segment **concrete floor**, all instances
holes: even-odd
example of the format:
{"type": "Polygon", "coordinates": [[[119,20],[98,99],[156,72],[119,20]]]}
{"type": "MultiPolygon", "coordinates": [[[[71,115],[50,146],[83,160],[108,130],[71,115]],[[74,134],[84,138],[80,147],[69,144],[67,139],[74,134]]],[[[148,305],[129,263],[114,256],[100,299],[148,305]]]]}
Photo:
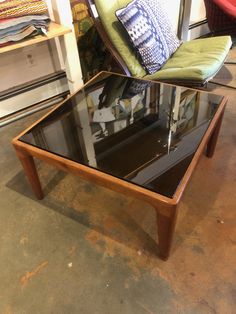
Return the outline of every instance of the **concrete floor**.
{"type": "Polygon", "coordinates": [[[167,314],[171,313],[196,314],[208,313],[231,314],[236,313],[236,223],[235,215],[236,199],[236,134],[235,125],[236,117],[235,92],[220,88],[213,91],[229,95],[229,100],[214,159],[208,159],[203,156],[181,202],[171,257],[166,263],[156,256],[156,227],[154,210],[148,205],[107,190],[56,170],[42,163],[38,163],[39,173],[46,196],[41,202],[35,199],[24,176],[22,169],[10,144],[11,139],[43,113],[43,111],[8,125],[0,129],[0,171],[1,175],[0,194],[0,313],[7,314],[41,313],[70,314],[78,313],[85,314],[167,314]]]}

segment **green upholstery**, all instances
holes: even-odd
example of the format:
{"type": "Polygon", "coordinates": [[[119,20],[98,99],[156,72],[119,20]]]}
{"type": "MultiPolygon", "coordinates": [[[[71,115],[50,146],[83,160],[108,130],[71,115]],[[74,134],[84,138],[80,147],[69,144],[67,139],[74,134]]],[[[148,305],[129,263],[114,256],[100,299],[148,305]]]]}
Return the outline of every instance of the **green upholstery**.
{"type": "Polygon", "coordinates": [[[162,69],[151,75],[144,76],[145,78],[153,80],[169,80],[173,79],[183,81],[183,80],[196,81],[205,81],[205,80],[213,77],[217,72],[224,62],[232,43],[230,36],[221,36],[217,37],[213,37],[209,38],[192,40],[187,42],[184,42],[162,68],[162,69]]]}
{"type": "Polygon", "coordinates": [[[168,81],[181,81],[204,82],[213,77],[222,65],[232,44],[230,36],[224,36],[207,38],[188,41],[183,43],[161,69],[152,75],[147,75],[144,69],[140,63],[130,43],[128,36],[122,26],[117,19],[115,13],[117,10],[127,5],[132,0],[110,0],[106,1],[102,0],[95,0],[96,7],[103,26],[112,42],[126,64],[132,76],[137,77],[145,77],[145,79],[168,81]]]}

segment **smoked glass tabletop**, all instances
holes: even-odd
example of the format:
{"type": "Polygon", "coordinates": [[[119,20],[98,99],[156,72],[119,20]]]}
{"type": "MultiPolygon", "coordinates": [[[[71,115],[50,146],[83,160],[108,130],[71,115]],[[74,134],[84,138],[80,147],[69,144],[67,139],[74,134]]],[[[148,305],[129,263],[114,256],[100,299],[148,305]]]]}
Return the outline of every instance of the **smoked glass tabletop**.
{"type": "Polygon", "coordinates": [[[222,100],[221,96],[185,88],[162,84],[110,74],[104,72],[97,77],[80,90],[23,135],[19,140],[49,152],[141,186],[168,197],[172,198],[186,171],[208,127],[222,100]]]}

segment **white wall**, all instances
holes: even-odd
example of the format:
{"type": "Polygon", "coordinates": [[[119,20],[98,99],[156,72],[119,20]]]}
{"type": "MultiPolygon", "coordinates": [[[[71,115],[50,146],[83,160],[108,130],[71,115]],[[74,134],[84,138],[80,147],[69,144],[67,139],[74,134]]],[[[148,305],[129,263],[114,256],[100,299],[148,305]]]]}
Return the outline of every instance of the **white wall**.
{"type": "Polygon", "coordinates": [[[48,42],[44,42],[34,45],[4,53],[0,54],[0,65],[1,73],[5,74],[0,76],[0,92],[16,86],[22,84],[26,83],[39,78],[46,75],[51,74],[61,69],[57,56],[57,52],[54,46],[52,44],[50,47],[48,42]]]}
{"type": "MultiPolygon", "coordinates": [[[[190,20],[189,25],[194,24],[198,22],[204,21],[206,18],[206,12],[204,2],[204,0],[192,0],[191,11],[190,16],[190,20]]],[[[209,24],[205,23],[191,29],[188,38],[191,39],[197,38],[206,34],[210,32],[209,31],[208,25],[209,24]]]]}
{"type": "Polygon", "coordinates": [[[193,0],[192,2],[191,9],[190,20],[190,24],[191,24],[204,20],[206,18],[206,14],[204,2],[203,0],[193,0]]]}
{"type": "Polygon", "coordinates": [[[168,13],[168,15],[170,19],[173,24],[174,28],[177,30],[178,23],[179,11],[180,0],[162,0],[162,2],[168,13]]]}

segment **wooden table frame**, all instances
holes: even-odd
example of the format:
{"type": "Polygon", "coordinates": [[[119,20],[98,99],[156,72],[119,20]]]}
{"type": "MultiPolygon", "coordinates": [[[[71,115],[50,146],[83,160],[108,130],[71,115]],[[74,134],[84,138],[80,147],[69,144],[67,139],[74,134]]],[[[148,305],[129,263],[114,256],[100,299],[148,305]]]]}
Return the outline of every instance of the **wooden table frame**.
{"type": "Polygon", "coordinates": [[[37,198],[42,199],[43,193],[33,157],[35,157],[64,171],[81,177],[82,178],[115,191],[150,203],[156,211],[159,248],[159,254],[162,259],[167,260],[170,252],[174,230],[176,223],[178,205],[188,182],[204,150],[207,157],[212,157],[214,153],[215,148],[223,117],[225,107],[228,99],[224,96],[205,134],[202,139],[186,172],[173,197],[169,198],[144,188],[89,167],[67,159],[28,144],[22,142],[18,139],[34,126],[44,119],[55,110],[64,103],[64,101],[36,122],[15,138],[13,139],[12,143],[20,160],[27,178],[37,198]]]}

